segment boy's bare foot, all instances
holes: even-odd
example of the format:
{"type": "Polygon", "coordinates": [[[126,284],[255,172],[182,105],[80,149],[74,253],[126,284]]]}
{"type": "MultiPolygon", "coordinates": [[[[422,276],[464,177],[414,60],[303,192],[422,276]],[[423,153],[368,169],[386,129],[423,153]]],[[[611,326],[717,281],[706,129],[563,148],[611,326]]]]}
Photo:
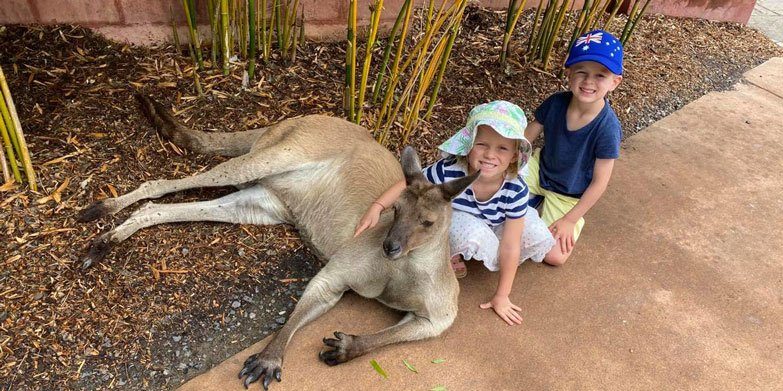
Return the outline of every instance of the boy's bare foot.
{"type": "Polygon", "coordinates": [[[462,255],[458,254],[451,257],[451,264],[453,271],[454,269],[455,274],[458,279],[464,278],[467,274],[467,269],[463,259],[462,255]]]}

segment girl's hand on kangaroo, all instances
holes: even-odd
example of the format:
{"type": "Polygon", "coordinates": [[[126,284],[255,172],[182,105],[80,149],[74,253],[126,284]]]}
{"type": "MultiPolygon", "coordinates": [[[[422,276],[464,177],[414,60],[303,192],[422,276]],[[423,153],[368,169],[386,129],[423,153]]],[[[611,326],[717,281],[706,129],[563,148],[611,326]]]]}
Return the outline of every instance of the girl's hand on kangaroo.
{"type": "Polygon", "coordinates": [[[354,237],[358,236],[367,229],[372,228],[377,224],[380,218],[380,215],[383,210],[381,206],[377,203],[373,203],[364,215],[360,220],[355,230],[354,237]]]}

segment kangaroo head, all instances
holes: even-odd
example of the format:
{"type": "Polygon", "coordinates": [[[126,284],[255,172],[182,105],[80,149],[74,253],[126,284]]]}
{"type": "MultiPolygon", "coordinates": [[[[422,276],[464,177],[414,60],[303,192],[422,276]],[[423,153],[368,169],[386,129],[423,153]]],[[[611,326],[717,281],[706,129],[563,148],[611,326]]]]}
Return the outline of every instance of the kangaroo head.
{"type": "Polygon", "coordinates": [[[407,187],[393,206],[394,214],[394,220],[383,243],[383,248],[385,256],[394,260],[405,255],[412,250],[432,240],[440,240],[448,230],[450,222],[451,210],[451,200],[462,192],[479,176],[481,172],[439,185],[431,184],[423,175],[417,154],[412,147],[408,146],[402,152],[401,161],[407,187]]]}

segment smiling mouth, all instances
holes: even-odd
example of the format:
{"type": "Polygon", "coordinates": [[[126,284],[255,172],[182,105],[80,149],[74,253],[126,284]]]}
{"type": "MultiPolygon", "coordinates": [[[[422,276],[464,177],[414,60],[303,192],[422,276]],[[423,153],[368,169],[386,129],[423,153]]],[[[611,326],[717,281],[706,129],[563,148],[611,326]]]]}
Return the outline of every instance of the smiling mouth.
{"type": "Polygon", "coordinates": [[[497,167],[497,164],[487,163],[489,162],[480,161],[481,167],[481,168],[485,168],[492,169],[497,167]]]}
{"type": "Polygon", "coordinates": [[[595,90],[590,90],[582,88],[580,88],[580,91],[586,94],[593,94],[597,91],[595,90]]]}

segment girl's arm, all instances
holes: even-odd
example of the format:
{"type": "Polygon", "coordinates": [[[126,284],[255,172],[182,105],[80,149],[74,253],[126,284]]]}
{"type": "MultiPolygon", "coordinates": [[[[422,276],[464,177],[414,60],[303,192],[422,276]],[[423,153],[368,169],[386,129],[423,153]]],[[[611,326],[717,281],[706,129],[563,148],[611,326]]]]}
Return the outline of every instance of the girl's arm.
{"type": "Polygon", "coordinates": [[[371,204],[368,209],[360,220],[356,227],[354,237],[356,237],[361,234],[364,230],[374,227],[378,222],[381,214],[384,210],[390,207],[394,204],[406,187],[406,183],[405,180],[401,180],[393,185],[371,204]]]}
{"type": "Polygon", "coordinates": [[[480,305],[484,309],[493,308],[497,315],[510,325],[521,324],[522,318],[519,312],[521,308],[512,303],[509,298],[513,283],[519,263],[521,240],[524,229],[525,218],[518,218],[516,219],[507,219],[504,224],[503,233],[500,244],[499,253],[500,268],[498,284],[496,291],[492,299],[488,302],[480,305]]]}

